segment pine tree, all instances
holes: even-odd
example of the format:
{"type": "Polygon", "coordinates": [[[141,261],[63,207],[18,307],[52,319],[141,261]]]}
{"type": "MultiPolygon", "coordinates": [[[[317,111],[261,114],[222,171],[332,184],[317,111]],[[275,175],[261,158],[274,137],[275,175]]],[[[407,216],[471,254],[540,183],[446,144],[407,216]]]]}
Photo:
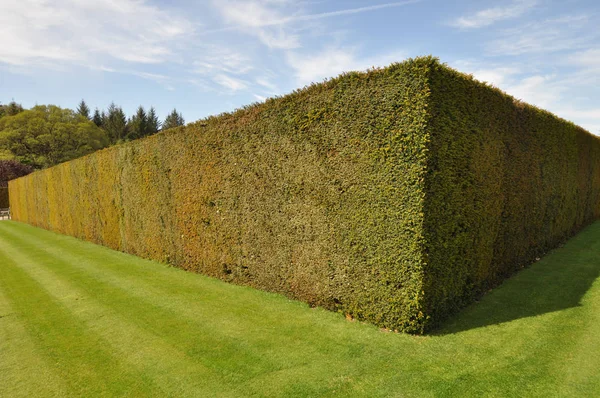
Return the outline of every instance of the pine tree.
{"type": "Polygon", "coordinates": [[[139,106],[135,115],[129,120],[128,138],[135,139],[145,137],[148,133],[148,118],[146,113],[143,107],[139,106]]]}
{"type": "Polygon", "coordinates": [[[90,110],[89,108],[83,99],[82,99],[77,109],[76,113],[84,117],[89,120],[90,120],[90,110]]]}
{"type": "Polygon", "coordinates": [[[98,127],[102,127],[103,121],[103,117],[100,113],[98,109],[99,108],[95,108],[94,114],[92,120],[98,127]]]}
{"type": "Polygon", "coordinates": [[[116,106],[114,103],[111,103],[108,109],[107,114],[104,115],[103,120],[103,128],[107,133],[112,144],[122,141],[127,138],[127,119],[121,107],[116,106]]]}
{"type": "Polygon", "coordinates": [[[184,125],[185,121],[182,115],[182,114],[177,112],[176,109],[172,109],[174,110],[166,117],[162,127],[163,129],[164,130],[184,125]]]}
{"type": "Polygon", "coordinates": [[[147,133],[148,135],[152,135],[156,133],[160,130],[161,126],[161,124],[159,120],[155,110],[154,107],[151,107],[148,113],[147,133]]]}

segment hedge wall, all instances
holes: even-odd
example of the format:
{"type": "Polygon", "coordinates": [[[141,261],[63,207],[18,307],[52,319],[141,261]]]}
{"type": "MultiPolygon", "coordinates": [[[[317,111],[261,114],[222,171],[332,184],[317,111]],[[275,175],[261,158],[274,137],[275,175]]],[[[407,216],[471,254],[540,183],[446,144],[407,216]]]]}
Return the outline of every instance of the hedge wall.
{"type": "Polygon", "coordinates": [[[425,166],[429,60],[415,60],[367,73],[352,73],[236,112],[215,117],[131,143],[113,147],[10,183],[14,219],[225,280],[276,292],[386,326],[418,331],[423,321],[421,307],[423,242],[422,235],[425,166]]]}
{"type": "Polygon", "coordinates": [[[543,111],[530,107],[426,57],[363,73],[351,73],[260,104],[96,153],[11,182],[10,189],[13,219],[226,280],[284,294],[393,329],[422,333],[524,264],[536,257],[599,216],[600,142],[590,134],[543,111]]]}

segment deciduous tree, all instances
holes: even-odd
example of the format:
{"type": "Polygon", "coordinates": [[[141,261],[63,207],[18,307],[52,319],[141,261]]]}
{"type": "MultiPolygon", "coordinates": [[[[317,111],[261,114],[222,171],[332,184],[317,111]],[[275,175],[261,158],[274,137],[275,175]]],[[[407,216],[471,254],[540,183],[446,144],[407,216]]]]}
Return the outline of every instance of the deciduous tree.
{"type": "Polygon", "coordinates": [[[82,156],[107,146],[109,142],[106,133],[91,121],[85,120],[78,114],[71,110],[51,105],[47,106],[38,106],[11,116],[0,118],[0,152],[4,158],[8,157],[36,168],[47,167],[82,156]]]}

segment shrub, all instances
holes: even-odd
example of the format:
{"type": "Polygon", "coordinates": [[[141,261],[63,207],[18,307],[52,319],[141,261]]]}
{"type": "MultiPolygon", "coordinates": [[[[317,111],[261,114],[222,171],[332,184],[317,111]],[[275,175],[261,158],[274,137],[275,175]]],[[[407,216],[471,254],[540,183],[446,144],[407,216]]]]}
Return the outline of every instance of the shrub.
{"type": "Polygon", "coordinates": [[[0,208],[8,208],[9,206],[8,181],[31,173],[33,170],[30,166],[22,164],[16,161],[10,160],[0,160],[0,208]]]}
{"type": "Polygon", "coordinates": [[[10,192],[14,219],[237,283],[284,294],[393,329],[421,334],[523,265],[561,241],[598,216],[600,144],[596,138],[576,126],[516,100],[426,57],[363,73],[350,73],[287,95],[137,141],[113,147],[12,182],[10,192]]]}

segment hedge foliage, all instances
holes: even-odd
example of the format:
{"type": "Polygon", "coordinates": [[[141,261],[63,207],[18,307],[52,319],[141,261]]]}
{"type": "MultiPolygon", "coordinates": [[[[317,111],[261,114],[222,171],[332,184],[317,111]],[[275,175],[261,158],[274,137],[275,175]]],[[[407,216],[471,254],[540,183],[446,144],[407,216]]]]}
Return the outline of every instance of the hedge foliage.
{"type": "Polygon", "coordinates": [[[14,219],[230,281],[280,293],[392,329],[422,333],[524,264],[537,257],[598,216],[600,180],[600,142],[590,134],[543,111],[527,106],[426,56],[365,73],[349,73],[288,95],[112,148],[10,182],[10,193],[14,219]]]}

